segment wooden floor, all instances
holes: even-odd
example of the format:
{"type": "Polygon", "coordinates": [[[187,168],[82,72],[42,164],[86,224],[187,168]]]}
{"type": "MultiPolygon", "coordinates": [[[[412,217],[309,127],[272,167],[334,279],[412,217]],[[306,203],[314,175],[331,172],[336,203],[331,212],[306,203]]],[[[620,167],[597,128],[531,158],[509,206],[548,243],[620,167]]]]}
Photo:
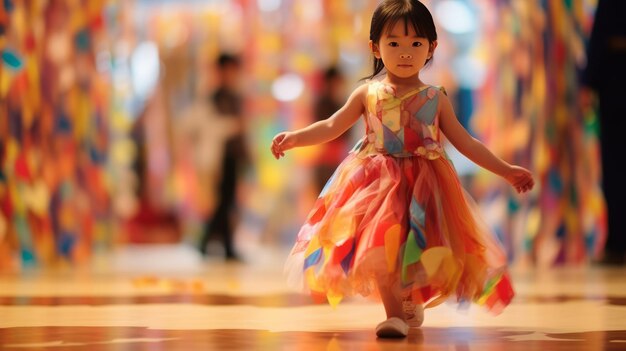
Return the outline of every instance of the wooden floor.
{"type": "Polygon", "coordinates": [[[501,316],[494,317],[474,306],[464,312],[446,304],[426,311],[426,320],[423,328],[412,330],[406,339],[392,340],[377,339],[373,327],[384,318],[382,305],[361,299],[347,301],[334,310],[327,305],[316,304],[286,286],[281,272],[282,252],[269,250],[263,257],[243,263],[225,263],[217,259],[202,261],[194,256],[193,250],[182,247],[132,248],[95,262],[92,268],[68,268],[0,276],[0,350],[325,350],[329,351],[348,350],[542,350],[626,350],[626,269],[595,267],[549,269],[512,268],[517,295],[513,303],[501,316]]]}

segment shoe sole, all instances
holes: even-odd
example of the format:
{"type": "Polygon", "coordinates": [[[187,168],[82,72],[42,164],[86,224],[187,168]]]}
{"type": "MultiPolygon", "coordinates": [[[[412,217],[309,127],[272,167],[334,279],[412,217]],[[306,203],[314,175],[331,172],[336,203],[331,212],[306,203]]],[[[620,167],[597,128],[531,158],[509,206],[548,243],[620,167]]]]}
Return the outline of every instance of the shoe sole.
{"type": "Polygon", "coordinates": [[[409,327],[405,322],[398,318],[393,317],[379,324],[376,329],[376,335],[381,338],[401,338],[406,337],[408,333],[409,327]]]}

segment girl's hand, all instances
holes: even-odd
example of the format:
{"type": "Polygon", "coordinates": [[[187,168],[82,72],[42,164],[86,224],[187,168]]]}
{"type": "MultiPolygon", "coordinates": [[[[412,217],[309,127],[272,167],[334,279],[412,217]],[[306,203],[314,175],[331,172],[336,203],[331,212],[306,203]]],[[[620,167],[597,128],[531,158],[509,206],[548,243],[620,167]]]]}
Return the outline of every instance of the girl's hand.
{"type": "Polygon", "coordinates": [[[271,147],[271,151],[275,158],[278,159],[284,156],[285,151],[294,148],[296,145],[296,135],[292,132],[283,132],[276,135],[273,139],[271,147]]]}
{"type": "Polygon", "coordinates": [[[516,166],[515,165],[510,168],[509,172],[503,177],[516,189],[517,193],[523,193],[528,191],[532,189],[534,185],[534,180],[532,175],[530,171],[522,167],[516,166]]]}

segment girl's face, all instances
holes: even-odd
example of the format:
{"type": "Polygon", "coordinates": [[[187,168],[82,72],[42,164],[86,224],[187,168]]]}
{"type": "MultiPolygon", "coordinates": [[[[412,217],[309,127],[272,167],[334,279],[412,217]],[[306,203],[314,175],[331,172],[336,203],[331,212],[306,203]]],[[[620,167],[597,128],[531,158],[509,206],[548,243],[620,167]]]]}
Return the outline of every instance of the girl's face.
{"type": "Polygon", "coordinates": [[[424,66],[429,58],[431,58],[437,45],[436,41],[429,43],[427,38],[418,36],[414,28],[409,24],[405,25],[404,21],[398,21],[392,28],[386,27],[378,43],[374,43],[370,40],[370,47],[373,53],[376,58],[382,59],[388,75],[403,79],[410,78],[418,78],[419,72],[424,66]]]}

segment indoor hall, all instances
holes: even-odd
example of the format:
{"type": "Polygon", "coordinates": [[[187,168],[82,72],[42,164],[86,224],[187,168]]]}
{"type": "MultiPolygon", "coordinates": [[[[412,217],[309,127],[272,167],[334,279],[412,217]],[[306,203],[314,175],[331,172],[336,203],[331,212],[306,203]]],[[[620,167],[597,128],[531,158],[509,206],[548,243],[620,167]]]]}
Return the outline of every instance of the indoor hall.
{"type": "Polygon", "coordinates": [[[623,225],[621,165],[623,105],[626,54],[625,3],[619,0],[188,0],[7,0],[0,2],[0,350],[404,350],[626,350],[626,230],[623,225]]]}

